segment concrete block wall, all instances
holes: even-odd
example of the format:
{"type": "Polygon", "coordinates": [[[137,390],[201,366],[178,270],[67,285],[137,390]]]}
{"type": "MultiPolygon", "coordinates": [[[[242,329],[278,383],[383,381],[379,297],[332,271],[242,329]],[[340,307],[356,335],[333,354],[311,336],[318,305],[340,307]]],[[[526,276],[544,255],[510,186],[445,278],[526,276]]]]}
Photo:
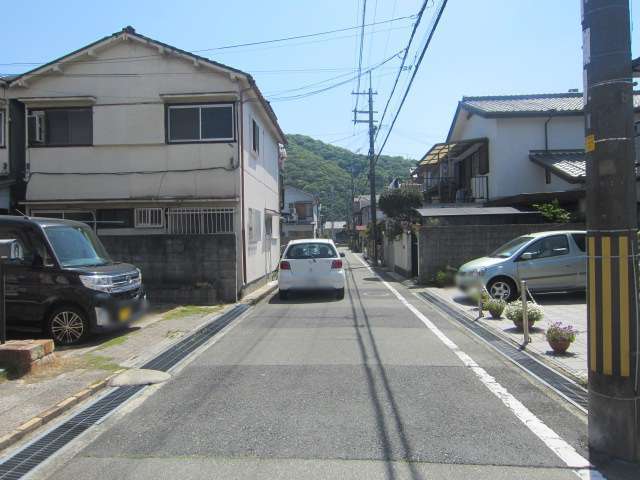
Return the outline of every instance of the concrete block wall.
{"type": "Polygon", "coordinates": [[[223,302],[232,302],[236,300],[236,254],[235,239],[233,235],[151,235],[113,236],[102,235],[101,240],[114,260],[130,263],[142,270],[144,284],[152,302],[208,305],[223,302]]]}
{"type": "Polygon", "coordinates": [[[585,230],[585,225],[567,224],[504,224],[500,225],[460,225],[438,226],[421,226],[418,238],[419,266],[419,279],[421,283],[427,283],[431,281],[439,270],[443,270],[448,266],[456,268],[473,259],[487,255],[508,241],[519,236],[534,232],[557,230],[585,230]]]}

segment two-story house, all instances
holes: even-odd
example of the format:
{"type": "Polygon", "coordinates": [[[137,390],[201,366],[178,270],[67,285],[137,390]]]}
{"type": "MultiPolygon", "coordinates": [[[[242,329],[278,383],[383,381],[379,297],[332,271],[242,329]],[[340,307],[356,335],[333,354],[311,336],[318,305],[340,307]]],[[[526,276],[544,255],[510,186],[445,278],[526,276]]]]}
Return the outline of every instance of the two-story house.
{"type": "MultiPolygon", "coordinates": [[[[177,235],[182,243],[189,237],[227,235],[232,241],[234,276],[235,294],[265,280],[277,265],[279,254],[279,174],[286,140],[275,115],[250,74],[141,35],[128,27],[42,66],[11,79],[4,90],[5,118],[8,111],[12,130],[26,124],[26,137],[9,151],[26,184],[23,207],[29,215],[70,218],[88,222],[108,244],[131,236],[130,253],[139,237],[165,236],[168,242],[177,235]]],[[[215,281],[215,274],[202,273],[202,278],[192,279],[186,268],[184,281],[206,285],[215,281]]],[[[164,273],[176,283],[181,277],[173,269],[164,273]]],[[[185,246],[181,256],[196,255],[185,246]]],[[[225,287],[223,296],[230,297],[230,288],[225,287]]],[[[156,267],[147,269],[153,276],[156,267]]]]}
{"type": "MultiPolygon", "coordinates": [[[[558,94],[472,97],[465,97],[459,102],[446,141],[433,146],[420,161],[417,174],[423,186],[426,203],[453,204],[475,202],[487,205],[510,206],[528,206],[557,198],[564,205],[577,211],[583,210],[585,173],[583,95],[577,92],[558,94]]],[[[640,94],[633,96],[637,122],[640,118],[640,94]]]]}
{"type": "Polygon", "coordinates": [[[318,198],[312,194],[291,186],[286,186],[284,189],[284,203],[282,211],[282,246],[286,245],[290,240],[302,238],[318,238],[318,232],[320,213],[320,204],[318,198]]]}

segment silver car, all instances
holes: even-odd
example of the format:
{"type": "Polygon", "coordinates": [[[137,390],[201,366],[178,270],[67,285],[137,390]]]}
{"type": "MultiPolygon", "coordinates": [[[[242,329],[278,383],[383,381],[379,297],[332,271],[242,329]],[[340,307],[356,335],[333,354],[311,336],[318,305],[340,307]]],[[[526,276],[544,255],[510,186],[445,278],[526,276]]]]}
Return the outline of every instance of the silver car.
{"type": "Polygon", "coordinates": [[[461,266],[456,276],[456,285],[463,290],[478,286],[481,281],[492,297],[509,301],[518,297],[520,281],[525,279],[530,290],[539,292],[581,290],[586,289],[586,231],[551,231],[530,234],[516,238],[505,244],[488,256],[476,259],[461,266]]]}

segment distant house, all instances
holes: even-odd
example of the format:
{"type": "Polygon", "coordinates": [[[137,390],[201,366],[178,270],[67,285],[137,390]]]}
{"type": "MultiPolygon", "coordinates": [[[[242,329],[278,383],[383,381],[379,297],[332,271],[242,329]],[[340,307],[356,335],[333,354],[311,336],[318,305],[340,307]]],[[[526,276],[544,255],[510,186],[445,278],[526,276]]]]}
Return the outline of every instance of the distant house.
{"type": "Polygon", "coordinates": [[[317,238],[319,233],[320,204],[318,199],[312,194],[291,186],[284,186],[284,205],[281,214],[282,221],[281,225],[282,231],[281,238],[281,242],[283,246],[291,240],[301,238],[317,238]]]}
{"type": "MultiPolygon", "coordinates": [[[[550,201],[556,197],[564,205],[575,210],[583,210],[585,173],[583,97],[580,92],[555,94],[473,97],[464,97],[458,104],[446,141],[433,146],[420,161],[417,173],[427,204],[462,204],[475,203],[498,206],[529,206],[533,203],[550,201]]],[[[640,120],[640,93],[634,95],[636,121],[640,120]]]]}
{"type": "Polygon", "coordinates": [[[344,243],[348,240],[347,227],[347,221],[325,221],[323,227],[323,233],[326,237],[331,238],[334,242],[339,243],[344,243]]]}
{"type": "MultiPolygon", "coordinates": [[[[179,49],[137,33],[132,27],[128,27],[3,83],[0,105],[0,175],[10,173],[16,181],[27,181],[20,208],[32,215],[77,219],[92,225],[118,256],[125,250],[134,263],[143,262],[139,238],[167,236],[167,251],[177,255],[177,263],[195,253],[187,246],[195,242],[224,243],[225,258],[216,259],[213,252],[223,252],[222,246],[212,248],[202,272],[181,268],[165,259],[164,264],[146,267],[147,284],[174,285],[192,292],[195,284],[216,290],[225,300],[265,282],[277,265],[279,254],[279,177],[286,140],[273,111],[250,74],[179,49]],[[7,136],[7,117],[11,126],[7,136]]],[[[0,182],[0,209],[7,206],[0,182]]]]}

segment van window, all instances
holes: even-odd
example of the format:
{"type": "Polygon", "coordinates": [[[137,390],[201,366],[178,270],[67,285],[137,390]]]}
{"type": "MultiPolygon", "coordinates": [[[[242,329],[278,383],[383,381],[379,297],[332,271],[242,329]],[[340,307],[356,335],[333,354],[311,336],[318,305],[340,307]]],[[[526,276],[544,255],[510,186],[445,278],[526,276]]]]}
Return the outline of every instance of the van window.
{"type": "Polygon", "coordinates": [[[332,258],[337,257],[337,253],[332,245],[325,243],[301,243],[292,245],[288,250],[285,258],[290,259],[301,259],[324,258],[332,258]]]}
{"type": "Polygon", "coordinates": [[[61,264],[65,267],[96,266],[108,264],[110,260],[104,248],[98,239],[88,227],[63,226],[45,227],[46,234],[61,264]]]}
{"type": "Polygon", "coordinates": [[[573,239],[580,251],[585,252],[586,250],[586,235],[584,234],[572,234],[573,239]]]}

